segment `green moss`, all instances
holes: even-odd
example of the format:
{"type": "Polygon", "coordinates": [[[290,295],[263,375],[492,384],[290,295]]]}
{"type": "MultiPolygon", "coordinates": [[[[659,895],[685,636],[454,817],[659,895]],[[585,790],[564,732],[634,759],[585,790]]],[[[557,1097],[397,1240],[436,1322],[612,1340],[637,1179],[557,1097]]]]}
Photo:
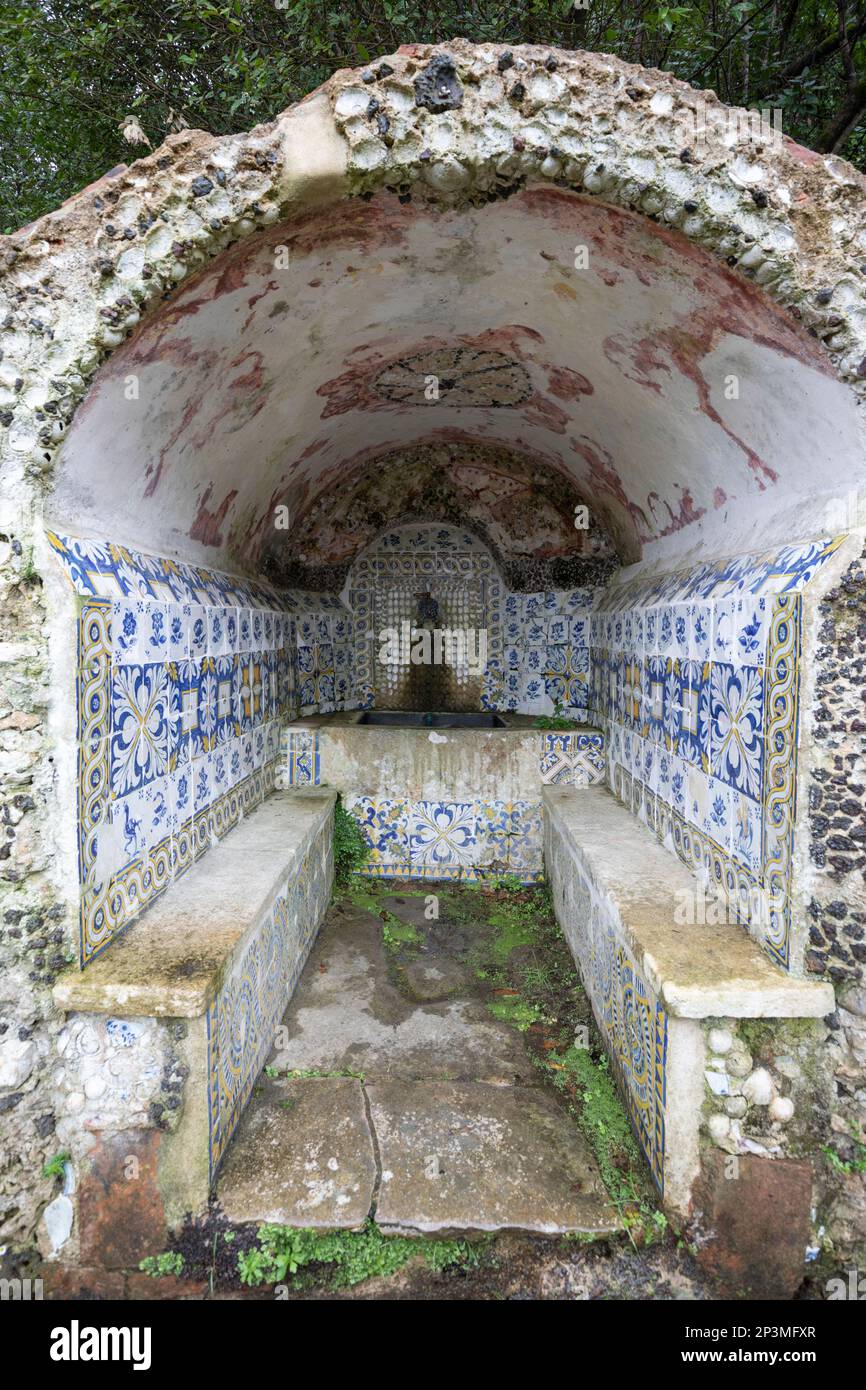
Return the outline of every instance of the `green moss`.
{"type": "Polygon", "coordinates": [[[736,1021],[736,1033],[753,1057],[758,1059],[763,1055],[779,1055],[796,1049],[801,1044],[816,1038],[818,1020],[807,1018],[781,1020],[753,1019],[744,1019],[736,1021]]]}
{"type": "Polygon", "coordinates": [[[542,1017],[542,1013],[538,1007],[515,993],[488,1002],[487,1007],[489,1011],[495,1018],[512,1026],[523,1032],[542,1017]]]}
{"type": "Polygon", "coordinates": [[[422,937],[417,928],[410,923],[406,923],[389,912],[383,926],[383,938],[385,946],[396,951],[401,946],[421,944],[422,937]]]}
{"type": "Polygon", "coordinates": [[[151,1277],[157,1277],[169,1275],[180,1277],[183,1272],[184,1264],[184,1256],[178,1252],[168,1251],[156,1256],[147,1257],[141,1260],[138,1267],[143,1272],[151,1277]]]}
{"type": "Polygon", "coordinates": [[[368,881],[356,877],[346,886],[345,895],[356,908],[378,914],[380,910],[379,900],[374,889],[368,881]]]}
{"type": "Polygon", "coordinates": [[[344,1077],[356,1079],[363,1081],[365,1077],[364,1073],[348,1069],[325,1071],[313,1069],[292,1069],[285,1073],[286,1079],[314,1079],[344,1077]]]}
{"type": "Polygon", "coordinates": [[[63,1178],[65,1173],[65,1164],[70,1161],[71,1156],[68,1150],[62,1150],[50,1158],[44,1165],[42,1171],[42,1178],[54,1177],[57,1178],[63,1178]]]}
{"type": "Polygon", "coordinates": [[[830,1165],[835,1171],[846,1174],[855,1173],[859,1174],[866,1173],[866,1145],[860,1140],[855,1125],[851,1123],[850,1128],[851,1132],[850,1139],[853,1149],[853,1158],[845,1160],[830,1144],[821,1146],[821,1151],[827,1159],[830,1165]]]}
{"type": "Polygon", "coordinates": [[[311,1281],[298,1274],[308,1266],[325,1266],[329,1285],[335,1287],[356,1285],[371,1277],[392,1275],[413,1257],[421,1256],[432,1270],[440,1271],[452,1265],[472,1266],[478,1263],[478,1248],[464,1241],[424,1240],[384,1235],[371,1220],[359,1231],[323,1232],[276,1225],[262,1225],[257,1232],[258,1247],[241,1253],[238,1258],[238,1269],[242,1282],[250,1286],[291,1282],[295,1288],[311,1281]]]}
{"type": "Polygon", "coordinates": [[[657,1209],[657,1198],[630,1122],[620,1099],[605,1055],[596,1062],[587,1048],[572,1047],[562,1053],[550,1052],[543,1064],[560,1091],[575,1091],[577,1120],[593,1149],[607,1190],[628,1226],[640,1223],[646,1232],[659,1234],[667,1228],[666,1217],[657,1209]]]}
{"type": "Polygon", "coordinates": [[[538,908],[530,902],[525,904],[507,904],[497,907],[490,915],[489,922],[496,931],[490,942],[489,948],[490,956],[493,962],[501,965],[506,963],[513,950],[521,946],[534,944],[536,937],[538,908]]]}

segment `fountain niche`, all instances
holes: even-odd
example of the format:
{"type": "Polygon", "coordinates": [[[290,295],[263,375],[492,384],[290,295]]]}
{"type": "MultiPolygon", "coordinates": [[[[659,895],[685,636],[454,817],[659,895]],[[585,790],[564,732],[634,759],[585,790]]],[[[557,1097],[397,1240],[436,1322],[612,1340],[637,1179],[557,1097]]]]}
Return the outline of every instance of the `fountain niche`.
{"type": "MultiPolygon", "coordinates": [[[[683,132],[707,94],[605,57],[449,43],[446,109],[416,99],[442,65],[442,51],[412,45],[365,74],[345,72],[267,127],[223,139],[186,131],[16,236],[5,264],[3,467],[44,587],[29,646],[7,646],[18,689],[31,691],[36,650],[51,699],[24,727],[51,850],[13,870],[16,893],[51,878],[78,962],[54,987],[70,1059],[82,1034],[96,1056],[139,1046],[141,1112],[123,1110],[126,1075],[97,1107],[69,1059],[56,1138],[108,1191],[114,1139],[135,1131],[158,1211],[200,1210],[263,1065],[267,1039],[297,981],[331,892],[333,801],[337,788],[366,836],[369,876],[432,882],[547,878],[646,1162],[670,1212],[725,1224],[724,1156],[738,1155],[737,1201],[754,1225],[754,1278],[784,1224],[806,1248],[817,1135],[805,1118],[844,1103],[828,1070],[821,1102],[774,1065],[834,1007],[817,918],[855,911],[856,840],[836,853],[833,883],[807,809],[830,778],[857,776],[862,698],[829,753],[818,689],[847,679],[849,661],[822,647],[826,607],[863,552],[863,395],[862,178],[838,159],[714,135],[688,160],[683,132]],[[182,1052],[189,1103],[176,1130],[148,1117],[171,1110],[158,1088],[182,1052]],[[702,891],[723,908],[723,922],[683,927],[672,895],[702,891]],[[412,641],[463,633],[442,661],[411,661],[412,641]],[[423,723],[436,712],[483,716],[482,728],[423,723]],[[756,1019],[764,1030],[758,1080],[745,1040],[756,1019]],[[723,1104],[733,1086],[747,1120],[723,1104]]],[[[862,950],[851,915],[852,946],[832,967],[853,980],[862,950]]],[[[99,1265],[98,1229],[80,1247],[99,1265]]]]}

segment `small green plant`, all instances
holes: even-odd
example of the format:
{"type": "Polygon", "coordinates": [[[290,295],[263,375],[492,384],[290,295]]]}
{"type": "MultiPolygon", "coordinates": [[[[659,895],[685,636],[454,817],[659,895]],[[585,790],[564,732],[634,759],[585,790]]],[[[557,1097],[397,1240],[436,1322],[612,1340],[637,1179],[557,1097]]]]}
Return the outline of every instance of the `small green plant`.
{"type": "Polygon", "coordinates": [[[631,1227],[643,1226],[645,1239],[660,1238],[667,1230],[667,1219],[658,1209],[633,1131],[618,1095],[606,1054],[595,1061],[587,1048],[572,1046],[562,1053],[548,1052],[543,1065],[552,1073],[552,1079],[557,1088],[575,1095],[577,1103],[573,1112],[593,1149],[606,1187],[631,1237],[631,1227]]]}
{"type": "Polygon", "coordinates": [[[346,888],[353,873],[357,871],[368,858],[370,850],[363,832],[357,821],[346,810],[338,793],[334,811],[334,849],[335,885],[340,888],[346,888]]]}
{"type": "Polygon", "coordinates": [[[21,571],[22,578],[29,583],[35,581],[38,577],[38,573],[34,559],[34,549],[30,545],[21,571]]]}
{"type": "Polygon", "coordinates": [[[500,892],[504,892],[515,893],[523,891],[525,887],[520,878],[512,874],[505,874],[505,875],[493,877],[488,880],[486,886],[495,891],[500,892]]]}
{"type": "Polygon", "coordinates": [[[153,1278],[170,1275],[178,1277],[182,1274],[184,1266],[184,1256],[178,1252],[168,1251],[156,1256],[146,1257],[140,1261],[139,1268],[142,1272],[153,1278]]]}
{"type": "Polygon", "coordinates": [[[521,1032],[525,1032],[543,1016],[537,1006],[521,998],[515,991],[489,1002],[487,1006],[490,1012],[495,1018],[516,1028],[521,1032]]]}
{"type": "Polygon", "coordinates": [[[257,1230],[258,1247],[239,1253],[238,1270],[243,1283],[249,1286],[286,1283],[289,1278],[296,1287],[301,1283],[299,1272],[309,1265],[327,1266],[326,1281],[331,1287],[352,1286],[374,1276],[390,1276],[415,1256],[421,1256],[432,1270],[440,1271],[451,1265],[475,1266],[478,1260],[477,1248],[462,1240],[422,1240],[384,1235],[371,1220],[359,1231],[324,1232],[274,1225],[263,1225],[257,1230]]]}
{"type": "Polygon", "coordinates": [[[396,950],[403,946],[418,944],[421,940],[420,932],[411,924],[404,922],[389,912],[384,922],[383,929],[383,941],[386,947],[391,950],[396,950]]]}
{"type": "MultiPolygon", "coordinates": [[[[315,1069],[294,1069],[286,1072],[286,1078],[294,1080],[320,1078],[347,1077],[363,1081],[365,1077],[364,1073],[346,1069],[327,1071],[323,1071],[315,1069]]],[[[294,1104],[291,1100],[288,1104],[294,1104]]]]}
{"type": "Polygon", "coordinates": [[[50,1158],[44,1165],[42,1171],[42,1177],[45,1178],[53,1177],[62,1179],[65,1174],[65,1164],[70,1161],[71,1154],[68,1151],[62,1150],[50,1158]]]}
{"type": "Polygon", "coordinates": [[[578,722],[568,717],[560,701],[555,701],[553,715],[542,715],[537,717],[533,724],[534,728],[546,730],[568,730],[577,727],[578,722]]]}
{"type": "Polygon", "coordinates": [[[533,964],[524,969],[522,982],[523,988],[532,993],[548,993],[552,986],[552,979],[551,972],[545,964],[533,964]]]}
{"type": "Polygon", "coordinates": [[[847,1175],[866,1173],[866,1145],[857,1136],[856,1130],[852,1124],[852,1133],[851,1137],[854,1147],[855,1155],[851,1160],[846,1160],[829,1144],[822,1146],[821,1150],[834,1170],[847,1175]]]}
{"type": "Polygon", "coordinates": [[[279,1068],[274,1065],[266,1065],[264,1068],[264,1074],[271,1079],[275,1078],[279,1076],[279,1068]]]}

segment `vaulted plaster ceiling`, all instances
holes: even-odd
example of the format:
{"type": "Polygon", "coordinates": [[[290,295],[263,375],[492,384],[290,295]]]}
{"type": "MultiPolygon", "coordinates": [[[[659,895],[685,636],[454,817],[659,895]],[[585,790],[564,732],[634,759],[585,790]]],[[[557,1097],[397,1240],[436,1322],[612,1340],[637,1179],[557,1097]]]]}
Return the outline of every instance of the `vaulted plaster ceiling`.
{"type": "Polygon", "coordinates": [[[443,467],[467,466],[472,448],[499,449],[562,480],[561,515],[582,500],[625,561],[639,557],[645,546],[711,518],[719,531],[727,517],[840,487],[862,463],[853,396],[833,373],[817,342],[757,287],[678,233],[641,216],[556,187],[537,183],[483,208],[440,210],[380,193],[368,200],[353,198],[247,238],[226,251],[150,313],[102,368],[70,427],[49,512],[65,524],[233,568],[280,570],[282,558],[325,564],[345,559],[345,525],[329,556],[327,512],[343,514],[353,487],[381,460],[383,496],[406,487],[406,450],[432,445],[451,450],[443,467]],[[273,526],[279,505],[288,506],[289,530],[273,526]]]}

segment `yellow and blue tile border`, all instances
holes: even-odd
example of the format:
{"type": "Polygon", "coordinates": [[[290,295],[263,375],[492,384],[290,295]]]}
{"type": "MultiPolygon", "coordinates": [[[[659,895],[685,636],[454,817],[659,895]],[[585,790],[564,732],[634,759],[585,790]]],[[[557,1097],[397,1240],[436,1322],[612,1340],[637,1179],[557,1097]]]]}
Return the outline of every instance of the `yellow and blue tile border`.
{"type": "Polygon", "coordinates": [[[648,981],[643,977],[634,956],[615,924],[610,901],[597,890],[586,870],[577,847],[571,843],[554,816],[547,818],[544,829],[547,869],[557,916],[579,968],[634,1130],[658,1188],[664,1194],[665,1176],[667,1077],[669,1050],[669,1015],[648,981]]]}
{"type": "Polygon", "coordinates": [[[615,1066],[634,1130],[660,1192],[664,1192],[666,1078],[669,1015],[641,975],[633,957],[609,926],[596,932],[602,939],[593,941],[591,970],[597,992],[593,1001],[604,1034],[606,1049],[615,1066]]]}

